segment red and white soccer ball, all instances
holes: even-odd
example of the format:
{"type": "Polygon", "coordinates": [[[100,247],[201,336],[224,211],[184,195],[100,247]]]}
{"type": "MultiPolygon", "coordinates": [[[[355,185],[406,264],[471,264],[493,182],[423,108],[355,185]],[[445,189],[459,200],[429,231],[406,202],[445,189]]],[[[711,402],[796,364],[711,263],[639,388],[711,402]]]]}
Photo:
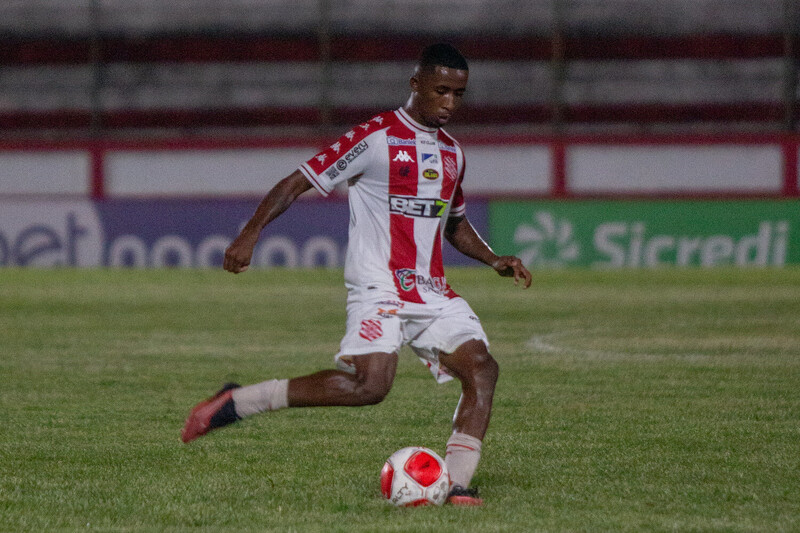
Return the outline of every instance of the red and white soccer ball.
{"type": "Polygon", "coordinates": [[[449,475],[444,460],[430,449],[423,447],[405,447],[391,455],[384,465],[380,475],[382,496],[396,506],[440,505],[444,503],[449,492],[449,475]]]}

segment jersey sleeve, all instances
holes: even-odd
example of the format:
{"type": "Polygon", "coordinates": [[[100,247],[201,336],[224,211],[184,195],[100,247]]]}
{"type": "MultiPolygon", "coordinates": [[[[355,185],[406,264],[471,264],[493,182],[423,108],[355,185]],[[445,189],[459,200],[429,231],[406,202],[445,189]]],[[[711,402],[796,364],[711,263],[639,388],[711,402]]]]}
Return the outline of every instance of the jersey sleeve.
{"type": "Polygon", "coordinates": [[[371,123],[365,123],[352,129],[339,138],[335,143],[323,150],[301,165],[299,169],[313,186],[324,196],[328,196],[336,185],[358,175],[364,171],[375,150],[375,129],[371,123]]]}

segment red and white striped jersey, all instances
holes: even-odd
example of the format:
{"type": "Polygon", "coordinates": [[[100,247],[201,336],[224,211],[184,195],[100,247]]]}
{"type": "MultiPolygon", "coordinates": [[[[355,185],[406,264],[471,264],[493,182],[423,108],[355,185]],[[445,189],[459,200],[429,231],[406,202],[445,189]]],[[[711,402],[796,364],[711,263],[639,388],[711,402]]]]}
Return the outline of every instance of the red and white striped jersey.
{"type": "Polygon", "coordinates": [[[299,169],[320,193],[327,196],[338,183],[347,181],[350,210],[349,240],[345,264],[345,283],[349,291],[392,292],[403,302],[432,303],[457,296],[446,282],[442,260],[442,241],[444,225],[448,217],[465,214],[465,205],[461,185],[464,172],[464,157],[460,145],[442,129],[430,128],[417,123],[401,108],[377,116],[347,132],[333,144],[303,164],[299,169]]]}

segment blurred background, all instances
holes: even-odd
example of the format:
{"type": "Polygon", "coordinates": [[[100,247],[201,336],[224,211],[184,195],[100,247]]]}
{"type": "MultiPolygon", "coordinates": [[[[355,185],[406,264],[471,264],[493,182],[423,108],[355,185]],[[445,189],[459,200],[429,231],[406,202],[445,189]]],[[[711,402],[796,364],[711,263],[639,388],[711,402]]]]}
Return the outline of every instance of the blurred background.
{"type": "MultiPolygon", "coordinates": [[[[405,102],[414,60],[425,45],[444,40],[455,44],[470,61],[470,83],[464,106],[448,128],[463,144],[468,162],[465,183],[471,221],[499,252],[518,254],[533,267],[781,266],[800,262],[798,83],[800,4],[797,0],[179,0],[6,0],[0,4],[0,266],[218,266],[225,247],[270,187],[351,127],[405,102]]],[[[311,193],[271,226],[256,256],[254,266],[341,266],[346,241],[347,201],[344,188],[324,202],[311,193]]],[[[450,253],[448,263],[472,264],[450,253]]]]}
{"type": "Polygon", "coordinates": [[[5,0],[0,7],[0,134],[32,136],[75,135],[129,135],[137,132],[212,135],[223,133],[269,134],[320,127],[337,129],[404,102],[411,66],[422,46],[441,39],[453,42],[472,62],[467,106],[454,129],[486,128],[532,132],[795,131],[798,93],[798,1],[792,0],[230,0],[223,2],[211,0],[5,0]]]}

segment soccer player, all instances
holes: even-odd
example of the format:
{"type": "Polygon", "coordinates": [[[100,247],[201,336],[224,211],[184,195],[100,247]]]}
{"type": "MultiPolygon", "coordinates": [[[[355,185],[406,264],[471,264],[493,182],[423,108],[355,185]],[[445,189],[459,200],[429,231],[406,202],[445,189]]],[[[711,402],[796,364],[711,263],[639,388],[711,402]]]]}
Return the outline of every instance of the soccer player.
{"type": "Polygon", "coordinates": [[[517,257],[496,255],[475,231],[467,218],[461,185],[465,164],[461,146],[443,129],[462,102],[468,79],[468,62],[449,44],[441,43],[424,48],[410,81],[411,94],[403,107],[378,115],[353,128],[271,189],[225,254],[224,269],[237,274],[247,270],[261,231],[301,194],[313,187],[326,197],[339,182],[349,185],[350,225],[344,275],[348,293],[346,331],[333,369],[290,379],[275,379],[248,386],[227,383],[216,395],[194,406],[182,431],[182,440],[187,443],[211,431],[257,413],[289,407],[318,406],[360,406],[381,403],[393,384],[400,347],[407,344],[424,361],[440,383],[457,377],[462,389],[444,459],[451,477],[450,504],[481,505],[482,501],[469,485],[480,458],[482,440],[487,430],[499,366],[488,350],[488,340],[474,311],[445,281],[441,248],[443,235],[458,251],[491,267],[501,276],[511,277],[526,288],[531,284],[531,274],[517,257]]]}

